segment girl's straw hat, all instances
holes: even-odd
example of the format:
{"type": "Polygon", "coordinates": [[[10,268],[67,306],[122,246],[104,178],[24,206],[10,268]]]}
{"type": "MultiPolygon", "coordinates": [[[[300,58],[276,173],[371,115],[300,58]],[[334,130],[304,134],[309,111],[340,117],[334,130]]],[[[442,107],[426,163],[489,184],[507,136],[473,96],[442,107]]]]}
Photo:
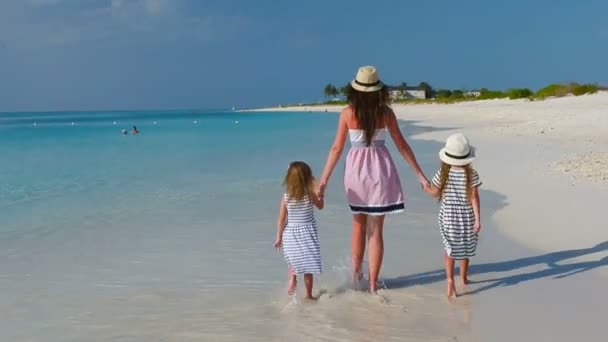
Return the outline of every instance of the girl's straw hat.
{"type": "Polygon", "coordinates": [[[372,92],[377,91],[383,88],[384,84],[380,81],[378,73],[375,67],[371,66],[364,66],[359,68],[357,73],[355,79],[351,81],[352,88],[358,91],[365,92],[372,92]]]}
{"type": "Polygon", "coordinates": [[[475,148],[469,144],[468,138],[460,133],[452,135],[447,138],[445,147],[440,150],[439,155],[440,159],[447,164],[455,166],[463,166],[471,163],[475,158],[475,148]]]}

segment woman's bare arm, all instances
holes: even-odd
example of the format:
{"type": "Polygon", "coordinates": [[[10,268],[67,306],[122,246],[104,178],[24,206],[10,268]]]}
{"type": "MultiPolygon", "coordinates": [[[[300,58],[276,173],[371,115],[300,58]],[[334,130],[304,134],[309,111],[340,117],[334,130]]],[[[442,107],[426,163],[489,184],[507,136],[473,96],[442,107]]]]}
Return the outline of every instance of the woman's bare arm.
{"type": "Polygon", "coordinates": [[[347,108],[342,111],[340,115],[336,134],[334,142],[329,152],[326,163],[324,169],[320,178],[320,182],[319,187],[320,197],[323,197],[324,191],[327,184],[334,170],[336,165],[340,158],[343,151],[348,131],[348,128],[346,118],[351,108],[347,108]]]}
{"type": "Polygon", "coordinates": [[[391,137],[400,153],[406,161],[415,172],[420,182],[423,186],[423,188],[428,188],[429,182],[419,165],[413,152],[411,148],[403,136],[400,130],[397,119],[395,114],[391,111],[387,119],[387,127],[391,136],[391,137]]]}

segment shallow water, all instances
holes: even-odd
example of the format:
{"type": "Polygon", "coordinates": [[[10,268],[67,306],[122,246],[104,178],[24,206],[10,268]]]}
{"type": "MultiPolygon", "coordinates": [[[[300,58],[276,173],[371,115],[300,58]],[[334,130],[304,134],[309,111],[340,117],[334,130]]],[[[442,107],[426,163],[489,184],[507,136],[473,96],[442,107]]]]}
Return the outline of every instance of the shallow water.
{"type": "MultiPolygon", "coordinates": [[[[407,165],[394,153],[408,199],[406,213],[387,218],[385,233],[385,259],[381,277],[386,288],[377,297],[352,289],[349,283],[350,216],[341,185],[343,164],[338,165],[328,190],[326,209],[317,213],[325,274],[315,280],[315,293],[323,293],[315,303],[286,297],[286,267],[281,254],[272,249],[282,178],[290,160],[306,160],[319,174],[333,137],[337,117],[331,114],[183,112],[37,113],[0,114],[0,215],[3,219],[0,230],[0,340],[5,341],[391,341],[442,341],[469,340],[481,330],[475,324],[475,315],[491,316],[491,300],[475,306],[476,297],[468,296],[449,303],[443,295],[441,264],[442,245],[436,226],[436,203],[424,197],[407,165]],[[119,132],[136,124],[142,134],[124,136],[119,132]]],[[[437,143],[409,140],[427,172],[435,171],[437,143]]],[[[485,206],[497,209],[507,204],[499,194],[485,193],[485,206]]],[[[506,254],[482,245],[482,256],[503,258],[506,254]]],[[[430,129],[401,124],[407,134],[430,129]]],[[[511,245],[502,242],[503,251],[511,245]]]]}
{"type": "MultiPolygon", "coordinates": [[[[2,340],[88,341],[211,340],[283,340],[288,337],[336,340],[375,340],[374,336],[424,336],[440,338],[451,334],[448,328],[426,330],[415,322],[435,313],[432,304],[443,305],[441,295],[423,288],[400,296],[384,293],[384,299],[344,288],[348,278],[349,215],[342,191],[340,165],[329,188],[327,209],[318,214],[325,274],[316,281],[316,291],[326,291],[316,303],[295,303],[284,294],[286,268],[281,255],[272,248],[282,177],[290,160],[307,160],[319,174],[335,129],[336,116],[324,114],[256,114],[183,112],[165,113],[112,112],[3,114],[0,123],[0,153],[2,160],[0,198],[0,215],[5,219],[0,229],[0,302],[3,308],[2,340]],[[142,134],[124,136],[119,132],[136,124],[142,134]],[[403,325],[413,313],[417,318],[403,325]]],[[[408,221],[388,220],[385,275],[401,275],[406,269],[404,260],[420,254],[417,246],[440,246],[434,231],[423,224],[434,219],[434,206],[422,211],[424,201],[414,186],[407,186],[409,201],[408,221]],[[405,243],[414,238],[419,244],[405,243]]],[[[413,184],[403,162],[399,163],[405,183],[413,184]]],[[[425,270],[425,264],[417,264],[410,271],[425,270]]]]}

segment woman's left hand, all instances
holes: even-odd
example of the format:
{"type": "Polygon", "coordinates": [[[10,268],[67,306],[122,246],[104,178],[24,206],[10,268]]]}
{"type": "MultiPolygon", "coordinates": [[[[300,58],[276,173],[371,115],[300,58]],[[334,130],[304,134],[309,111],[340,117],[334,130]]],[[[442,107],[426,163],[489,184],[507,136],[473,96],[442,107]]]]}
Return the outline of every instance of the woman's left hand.
{"type": "Polygon", "coordinates": [[[430,187],[430,183],[426,177],[422,174],[418,176],[419,181],[421,184],[422,188],[426,190],[427,189],[430,187]]]}

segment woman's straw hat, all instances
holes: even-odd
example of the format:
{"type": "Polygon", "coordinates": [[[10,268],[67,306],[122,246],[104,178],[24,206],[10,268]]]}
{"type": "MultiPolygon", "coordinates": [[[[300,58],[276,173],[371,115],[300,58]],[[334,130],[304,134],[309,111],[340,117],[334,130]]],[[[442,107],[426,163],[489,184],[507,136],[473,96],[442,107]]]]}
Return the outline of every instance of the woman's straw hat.
{"type": "Polygon", "coordinates": [[[378,73],[375,67],[371,66],[364,66],[359,68],[355,78],[351,83],[352,88],[358,91],[365,92],[372,92],[377,91],[383,88],[384,84],[380,81],[378,73]]]}
{"type": "Polygon", "coordinates": [[[469,144],[468,138],[460,133],[452,135],[447,138],[445,147],[440,150],[439,155],[440,159],[447,164],[455,166],[463,166],[471,163],[475,158],[475,148],[469,144]]]}

